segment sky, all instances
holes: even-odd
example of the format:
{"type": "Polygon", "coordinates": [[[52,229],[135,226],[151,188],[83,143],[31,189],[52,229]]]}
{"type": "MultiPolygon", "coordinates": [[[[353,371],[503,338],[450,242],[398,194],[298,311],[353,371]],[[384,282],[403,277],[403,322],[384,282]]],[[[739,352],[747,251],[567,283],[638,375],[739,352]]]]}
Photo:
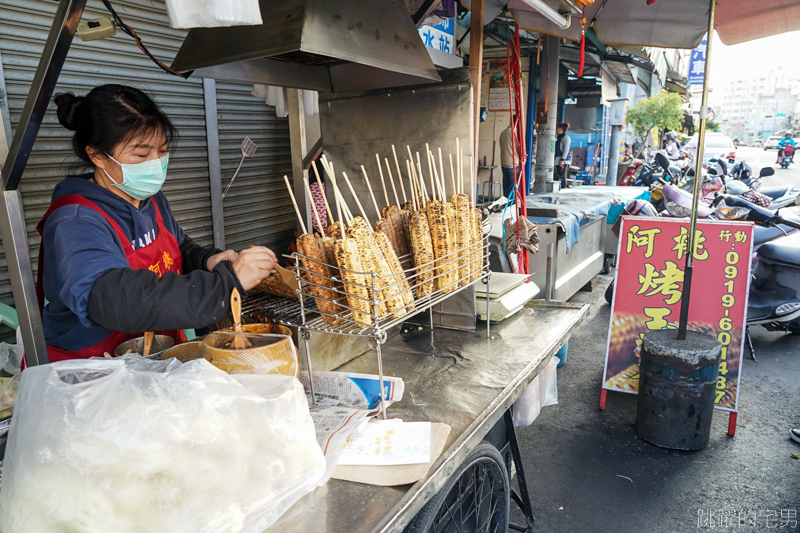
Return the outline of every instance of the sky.
{"type": "Polygon", "coordinates": [[[724,45],[716,34],[712,44],[710,82],[711,87],[718,87],[722,84],[747,76],[753,76],[768,72],[771,68],[783,65],[784,69],[800,73],[800,62],[796,58],[800,36],[800,31],[796,31],[773,36],[731,46],[724,45]]]}

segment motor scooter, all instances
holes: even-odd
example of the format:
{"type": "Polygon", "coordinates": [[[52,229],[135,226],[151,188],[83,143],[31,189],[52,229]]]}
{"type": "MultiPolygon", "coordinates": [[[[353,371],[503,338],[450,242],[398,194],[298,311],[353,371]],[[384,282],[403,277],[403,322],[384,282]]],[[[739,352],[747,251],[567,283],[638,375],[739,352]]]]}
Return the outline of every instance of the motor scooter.
{"type": "MultiPolygon", "coordinates": [[[[758,261],[753,269],[748,304],[746,337],[751,356],[755,361],[755,353],[749,333],[749,326],[761,326],[770,331],[784,331],[794,334],[800,334],[800,232],[794,234],[765,243],[757,251],[758,261]]],[[[730,210],[726,219],[740,219],[754,221],[760,227],[770,228],[784,226],[800,230],[800,216],[789,209],[774,211],[759,206],[737,196],[724,196],[719,204],[730,210]]]]}
{"type": "Polygon", "coordinates": [[[782,169],[787,169],[792,161],[795,147],[789,144],[788,144],[779,148],[778,161],[782,169]]]}

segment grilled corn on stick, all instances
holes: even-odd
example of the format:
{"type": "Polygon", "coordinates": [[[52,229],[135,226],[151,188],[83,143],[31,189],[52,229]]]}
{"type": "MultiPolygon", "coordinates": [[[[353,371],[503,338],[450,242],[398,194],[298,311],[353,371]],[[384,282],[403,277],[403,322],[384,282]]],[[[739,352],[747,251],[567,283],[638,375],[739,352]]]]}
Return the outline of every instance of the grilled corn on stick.
{"type": "Polygon", "coordinates": [[[427,208],[433,246],[434,258],[435,258],[436,288],[444,293],[452,291],[457,283],[457,269],[458,261],[453,261],[453,237],[450,231],[446,206],[439,199],[429,202],[427,208]]]}
{"type": "Polygon", "coordinates": [[[394,180],[389,164],[388,157],[384,159],[386,166],[388,175],[394,194],[397,203],[392,208],[392,223],[395,234],[395,242],[397,246],[395,250],[398,256],[403,256],[408,253],[408,249],[405,243],[405,239],[403,233],[402,218],[400,214],[401,205],[398,198],[394,180]]]}
{"type": "Polygon", "coordinates": [[[402,229],[403,239],[406,246],[405,253],[401,257],[407,256],[411,251],[410,229],[409,227],[411,212],[409,209],[401,209],[400,212],[402,229]]]}
{"type": "MultiPolygon", "coordinates": [[[[390,283],[396,286],[401,293],[400,296],[403,305],[402,309],[396,310],[393,314],[393,318],[399,318],[414,308],[414,299],[406,279],[402,272],[402,268],[399,260],[392,249],[388,238],[385,233],[379,231],[374,233],[373,237],[378,247],[386,260],[388,267],[394,274],[390,279],[390,283]]],[[[392,308],[387,302],[387,307],[392,308]]]]}
{"type": "MultiPolygon", "coordinates": [[[[380,277],[391,275],[383,255],[375,244],[371,229],[361,217],[355,217],[351,226],[347,231],[347,236],[356,242],[364,274],[368,294],[377,304],[377,316],[382,319],[387,313],[388,303],[386,287],[388,280],[380,277]],[[378,275],[374,279],[371,273],[378,275]],[[373,278],[374,280],[374,292],[373,289],[373,278]]],[[[371,311],[376,312],[371,304],[371,311]]],[[[400,307],[402,307],[402,299],[400,299],[400,307]]],[[[392,299],[393,305],[397,304],[392,299]]],[[[393,293],[388,296],[395,296],[393,293]]]]}
{"type": "Polygon", "coordinates": [[[431,238],[430,229],[425,212],[421,210],[411,213],[410,227],[412,239],[412,248],[416,269],[416,279],[414,285],[416,285],[416,297],[419,299],[430,295],[434,287],[433,278],[433,267],[432,263],[434,259],[433,246],[431,238]]]}
{"type": "Polygon", "coordinates": [[[472,207],[473,225],[472,237],[473,245],[472,247],[473,251],[470,256],[471,266],[471,273],[470,280],[472,281],[479,278],[483,267],[483,262],[481,257],[483,252],[483,242],[482,217],[479,209],[472,207]]]}
{"type": "Polygon", "coordinates": [[[338,322],[337,314],[342,310],[335,302],[335,293],[332,289],[333,282],[330,270],[326,263],[325,249],[320,247],[316,237],[307,233],[296,201],[288,177],[284,176],[285,183],[304,233],[297,240],[298,251],[301,255],[301,261],[306,271],[305,276],[309,283],[311,292],[315,299],[318,309],[322,312],[324,323],[333,324],[338,322]]]}
{"type": "Polygon", "coordinates": [[[471,272],[470,260],[471,256],[472,246],[473,220],[472,209],[466,194],[456,194],[454,200],[456,207],[456,215],[457,227],[456,246],[459,251],[459,285],[464,286],[470,282],[471,272]]]}
{"type": "Polygon", "coordinates": [[[320,248],[318,241],[312,236],[307,234],[298,238],[297,244],[298,250],[301,255],[301,261],[306,271],[305,276],[310,285],[311,293],[322,316],[323,322],[330,325],[340,323],[339,315],[343,309],[336,303],[337,297],[336,292],[332,289],[334,285],[331,272],[328,266],[324,248],[320,248]]]}
{"type": "Polygon", "coordinates": [[[367,286],[366,276],[363,274],[364,268],[361,262],[358,245],[354,239],[350,238],[335,241],[335,248],[337,263],[341,270],[346,295],[349,306],[352,310],[352,317],[354,321],[363,325],[372,325],[373,317],[370,313],[370,301],[367,286]]]}

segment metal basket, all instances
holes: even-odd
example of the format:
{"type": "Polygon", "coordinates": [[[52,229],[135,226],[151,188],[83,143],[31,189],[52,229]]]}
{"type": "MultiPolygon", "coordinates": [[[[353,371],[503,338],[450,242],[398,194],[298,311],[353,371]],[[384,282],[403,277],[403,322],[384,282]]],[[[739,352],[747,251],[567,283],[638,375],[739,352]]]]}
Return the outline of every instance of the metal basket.
{"type": "MultiPolygon", "coordinates": [[[[384,276],[371,272],[353,272],[368,280],[365,284],[344,281],[337,276],[326,277],[312,271],[314,263],[326,265],[333,272],[338,273],[342,270],[337,266],[319,262],[298,252],[294,253],[296,276],[299,286],[301,322],[298,326],[301,337],[305,343],[306,361],[310,374],[312,369],[308,340],[312,331],[344,335],[369,337],[374,341],[378,358],[379,377],[383,389],[383,376],[381,346],[386,340],[388,330],[414,316],[429,310],[436,305],[479,281],[488,285],[490,276],[489,263],[489,237],[486,233],[478,243],[471,243],[433,261],[384,276]],[[396,310],[379,313],[389,300],[398,296],[383,297],[384,292],[395,286],[405,292],[403,281],[397,278],[399,273],[403,275],[414,298],[413,305],[403,305],[402,312],[396,310]],[[371,297],[358,299],[369,304],[370,314],[348,305],[348,293],[353,294],[360,285],[371,297]],[[442,287],[439,280],[445,279],[453,270],[459,271],[469,266],[469,274],[463,279],[457,275],[457,283],[442,287]],[[314,285],[334,292],[334,300],[323,299],[311,294],[314,285]],[[315,305],[319,300],[337,304],[340,310],[334,314],[323,312],[320,305],[315,305]],[[310,280],[312,273],[315,277],[324,279],[332,287],[324,287],[310,280]],[[433,276],[429,279],[421,279],[421,272],[432,271],[433,276]],[[427,295],[424,286],[428,283],[434,283],[433,289],[427,295]],[[355,318],[361,315],[367,316],[367,320],[355,318]],[[466,255],[468,260],[461,263],[466,255]],[[417,294],[425,294],[418,298],[417,294]]],[[[399,258],[401,264],[405,265],[413,263],[410,254],[399,258]]],[[[313,379],[310,379],[312,399],[314,401],[313,379]]],[[[385,418],[384,398],[381,397],[382,409],[385,418]]],[[[487,334],[490,325],[487,320],[487,334]]]]}

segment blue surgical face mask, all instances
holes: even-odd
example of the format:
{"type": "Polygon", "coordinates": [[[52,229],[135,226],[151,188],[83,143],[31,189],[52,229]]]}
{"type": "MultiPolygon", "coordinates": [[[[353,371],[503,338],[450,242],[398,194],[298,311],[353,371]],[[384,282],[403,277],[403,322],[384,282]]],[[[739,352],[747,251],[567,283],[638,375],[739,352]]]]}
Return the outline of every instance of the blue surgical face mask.
{"type": "Polygon", "coordinates": [[[136,164],[122,164],[106,153],[105,155],[121,166],[124,181],[120,184],[115,182],[107,172],[103,169],[104,172],[117,188],[134,198],[141,201],[145,200],[158,192],[164,184],[166,177],[169,156],[168,154],[158,159],[151,160],[136,164]]]}

